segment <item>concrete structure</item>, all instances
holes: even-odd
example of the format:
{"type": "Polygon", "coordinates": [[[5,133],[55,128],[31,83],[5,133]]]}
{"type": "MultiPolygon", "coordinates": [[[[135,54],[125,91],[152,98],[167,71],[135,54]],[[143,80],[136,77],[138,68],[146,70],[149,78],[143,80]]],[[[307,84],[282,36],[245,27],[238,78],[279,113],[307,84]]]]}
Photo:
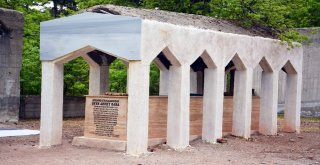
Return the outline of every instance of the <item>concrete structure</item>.
{"type": "Polygon", "coordinates": [[[22,45],[23,29],[24,21],[22,13],[16,11],[5,9],[0,8],[0,122],[17,122],[18,118],[20,98],[20,74],[22,55],[22,45]]]}
{"type": "MultiPolygon", "coordinates": [[[[302,94],[301,98],[302,103],[301,116],[307,116],[320,117],[320,93],[319,89],[320,85],[320,75],[319,77],[320,69],[319,65],[320,63],[320,28],[301,28],[297,29],[301,34],[309,37],[309,41],[303,43],[303,79],[302,94]]],[[[284,105],[286,96],[285,92],[286,86],[286,79],[287,77],[285,72],[281,70],[279,74],[279,93],[278,102],[279,104],[278,109],[279,113],[284,111],[284,105]]],[[[257,67],[254,72],[254,84],[255,94],[259,96],[261,91],[261,74],[262,70],[261,67],[257,67]]]]}
{"type": "MultiPolygon", "coordinates": [[[[90,95],[98,95],[107,89],[101,88],[101,82],[107,78],[101,75],[101,64],[95,58],[101,59],[103,56],[120,58],[128,63],[128,103],[127,126],[127,142],[126,149],[127,153],[135,155],[147,152],[148,140],[149,82],[149,72],[151,62],[155,61],[161,70],[160,89],[161,94],[168,94],[167,133],[167,144],[174,149],[185,149],[189,144],[189,112],[191,81],[191,67],[194,72],[195,65],[204,70],[203,99],[203,120],[202,137],[204,141],[215,143],[217,138],[222,138],[222,127],[225,69],[232,64],[235,69],[233,108],[233,121],[232,134],[246,138],[250,138],[253,69],[259,64],[263,70],[262,81],[263,91],[261,95],[261,113],[260,132],[267,135],[272,135],[276,133],[278,83],[277,85],[279,70],[284,69],[288,75],[287,86],[285,122],[287,131],[294,132],[300,132],[300,116],[302,76],[302,48],[298,45],[294,49],[290,49],[279,41],[272,39],[227,33],[212,29],[203,29],[195,27],[162,22],[161,19],[151,20],[138,15],[133,17],[104,13],[110,10],[105,10],[103,14],[87,12],[73,16],[41,23],[42,94],[40,146],[45,147],[61,144],[62,126],[63,64],[77,57],[82,57],[90,64],[90,95]],[[88,54],[93,51],[98,51],[94,58],[88,54]]],[[[95,8],[92,10],[101,12],[102,8],[95,8]]]]}

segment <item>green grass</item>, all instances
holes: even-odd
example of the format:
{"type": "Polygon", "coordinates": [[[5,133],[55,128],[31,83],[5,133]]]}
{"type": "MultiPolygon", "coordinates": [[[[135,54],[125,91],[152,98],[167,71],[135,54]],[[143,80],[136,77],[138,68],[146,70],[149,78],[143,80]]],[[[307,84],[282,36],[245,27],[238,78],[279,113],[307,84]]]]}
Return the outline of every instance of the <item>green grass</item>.
{"type": "MultiPolygon", "coordinates": [[[[320,122],[320,117],[301,117],[301,121],[308,122],[320,122]]],[[[284,114],[278,114],[278,119],[282,120],[283,118],[284,120],[284,114]]]]}

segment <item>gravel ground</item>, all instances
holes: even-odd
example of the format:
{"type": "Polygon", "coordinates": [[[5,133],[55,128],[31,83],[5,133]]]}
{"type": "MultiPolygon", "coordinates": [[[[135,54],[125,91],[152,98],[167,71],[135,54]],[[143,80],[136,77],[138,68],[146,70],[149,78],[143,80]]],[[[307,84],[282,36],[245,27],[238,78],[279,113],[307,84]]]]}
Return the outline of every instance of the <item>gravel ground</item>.
{"type": "MultiPolygon", "coordinates": [[[[276,136],[271,136],[253,135],[251,139],[247,140],[230,136],[225,137],[227,143],[214,145],[205,143],[200,140],[197,140],[190,143],[190,147],[181,152],[171,150],[166,145],[162,145],[155,148],[153,152],[139,157],[128,156],[121,152],[115,152],[93,148],[75,147],[70,144],[74,136],[82,136],[84,119],[68,119],[64,121],[63,138],[63,145],[58,146],[48,149],[38,149],[39,136],[33,136],[0,138],[0,165],[11,165],[22,164],[26,165],[47,164],[47,165],[66,164],[70,165],[75,164],[79,165],[83,164],[87,165],[108,164],[131,164],[135,165],[160,164],[227,164],[286,164],[290,165],[299,164],[320,164],[320,119],[303,118],[301,123],[302,127],[302,134],[290,134],[281,132],[276,136]]],[[[18,128],[39,129],[39,120],[27,120],[14,124],[0,125],[0,128],[18,128]]],[[[279,118],[280,124],[279,128],[281,128],[282,118],[279,118]]]]}
{"type": "Polygon", "coordinates": [[[190,26],[202,29],[209,29],[222,32],[229,33],[240,34],[252,36],[261,36],[269,38],[275,38],[270,35],[270,32],[258,27],[244,28],[240,26],[236,22],[229,20],[224,20],[212,17],[190,14],[181,13],[165,11],[164,10],[146,9],[128,7],[111,5],[98,5],[82,11],[80,13],[85,11],[101,13],[109,13],[117,15],[130,16],[139,17],[143,19],[152,20],[178,25],[186,26],[190,26]]]}

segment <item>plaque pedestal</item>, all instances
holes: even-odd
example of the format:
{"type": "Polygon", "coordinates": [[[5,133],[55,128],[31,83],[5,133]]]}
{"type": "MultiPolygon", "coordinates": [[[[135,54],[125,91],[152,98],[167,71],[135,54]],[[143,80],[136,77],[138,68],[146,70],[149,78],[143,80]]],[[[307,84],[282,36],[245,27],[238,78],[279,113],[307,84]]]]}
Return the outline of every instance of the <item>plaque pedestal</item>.
{"type": "Polygon", "coordinates": [[[82,136],[83,137],[75,137],[73,140],[72,145],[82,147],[98,148],[102,149],[106,149],[114,151],[125,151],[126,149],[126,141],[116,140],[103,139],[86,137],[82,136]]]}
{"type": "MultiPolygon", "coordinates": [[[[116,151],[126,151],[127,142],[128,96],[110,96],[105,95],[101,96],[87,96],[86,99],[85,120],[84,127],[84,137],[75,137],[73,141],[73,145],[78,146],[82,146],[106,149],[116,151]]],[[[152,147],[166,142],[167,128],[167,118],[168,96],[150,96],[149,103],[148,146],[152,147]]],[[[200,96],[192,96],[190,99],[190,141],[197,139],[201,136],[202,130],[202,120],[203,116],[202,111],[203,98],[200,96]]],[[[225,96],[224,100],[223,121],[223,134],[228,134],[232,131],[233,103],[233,98],[230,96],[225,96]]],[[[251,130],[254,131],[258,130],[259,120],[260,98],[256,96],[253,96],[252,105],[252,111],[251,130]]]]}

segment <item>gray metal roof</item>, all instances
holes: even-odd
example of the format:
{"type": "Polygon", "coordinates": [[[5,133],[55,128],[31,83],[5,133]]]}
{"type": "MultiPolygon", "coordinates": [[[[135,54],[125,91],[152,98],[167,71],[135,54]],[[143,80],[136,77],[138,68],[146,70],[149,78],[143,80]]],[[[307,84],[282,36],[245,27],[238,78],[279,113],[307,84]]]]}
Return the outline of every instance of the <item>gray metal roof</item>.
{"type": "Polygon", "coordinates": [[[141,60],[140,53],[141,27],[142,20],[137,17],[122,16],[109,14],[103,14],[86,12],[80,14],[44,22],[41,22],[40,39],[40,59],[43,61],[47,61],[54,60],[74,51],[89,45],[98,49],[99,50],[126,60],[141,60]]]}

